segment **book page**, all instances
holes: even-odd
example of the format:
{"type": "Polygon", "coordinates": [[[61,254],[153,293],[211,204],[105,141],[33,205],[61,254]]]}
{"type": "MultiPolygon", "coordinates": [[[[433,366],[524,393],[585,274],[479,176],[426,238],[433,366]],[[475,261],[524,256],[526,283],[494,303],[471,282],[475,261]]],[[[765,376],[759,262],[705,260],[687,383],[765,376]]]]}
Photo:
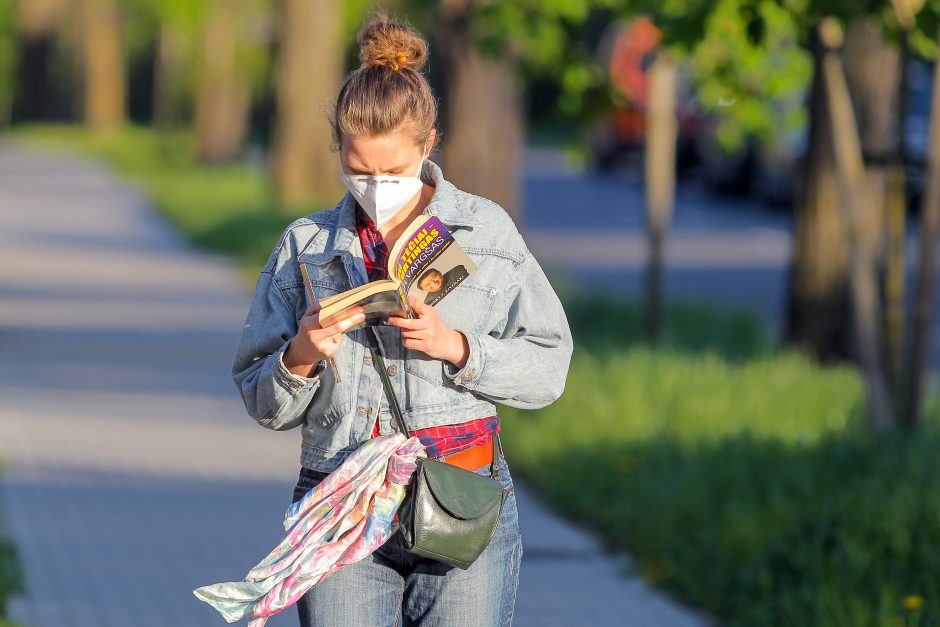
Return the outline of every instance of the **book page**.
{"type": "Polygon", "coordinates": [[[404,312],[398,290],[382,291],[368,295],[321,320],[321,325],[325,327],[349,316],[351,310],[355,308],[365,314],[365,320],[361,323],[351,327],[347,332],[366,326],[371,326],[386,323],[389,316],[395,315],[403,316],[404,312]]]}

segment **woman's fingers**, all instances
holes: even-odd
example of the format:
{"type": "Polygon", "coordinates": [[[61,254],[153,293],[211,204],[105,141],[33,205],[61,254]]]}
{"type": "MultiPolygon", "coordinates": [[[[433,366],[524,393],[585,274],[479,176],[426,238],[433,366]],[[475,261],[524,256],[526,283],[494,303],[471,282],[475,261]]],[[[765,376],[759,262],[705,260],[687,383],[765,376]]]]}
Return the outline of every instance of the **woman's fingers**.
{"type": "Polygon", "coordinates": [[[321,307],[318,301],[310,305],[304,312],[303,317],[308,317],[312,316],[316,314],[320,311],[321,307]]]}
{"type": "Polygon", "coordinates": [[[427,305],[415,295],[409,295],[408,298],[410,306],[418,316],[422,318],[428,314],[429,310],[433,311],[433,307],[427,305]]]}
{"type": "Polygon", "coordinates": [[[421,319],[412,319],[394,316],[395,317],[389,317],[388,322],[392,325],[407,330],[414,330],[423,329],[428,327],[428,321],[421,319]]]}
{"type": "Polygon", "coordinates": [[[359,305],[339,312],[322,320],[318,315],[316,319],[316,324],[314,328],[319,329],[325,329],[348,319],[354,318],[358,314],[364,314],[363,309],[359,305]]]}
{"type": "Polygon", "coordinates": [[[334,336],[341,335],[351,327],[361,322],[365,319],[365,315],[362,313],[356,313],[351,316],[340,320],[329,326],[322,329],[325,335],[333,337],[334,336]]]}

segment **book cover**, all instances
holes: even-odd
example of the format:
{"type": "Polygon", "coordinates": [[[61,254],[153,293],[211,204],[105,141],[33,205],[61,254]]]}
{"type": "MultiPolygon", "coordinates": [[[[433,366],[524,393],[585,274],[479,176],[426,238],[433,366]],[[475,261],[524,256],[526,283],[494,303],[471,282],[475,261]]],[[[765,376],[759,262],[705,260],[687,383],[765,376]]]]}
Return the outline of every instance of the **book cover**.
{"type": "Polygon", "coordinates": [[[413,295],[430,305],[435,305],[476,269],[475,264],[454,239],[451,233],[436,216],[420,215],[405,229],[390,252],[388,266],[389,279],[375,281],[351,289],[321,301],[321,324],[325,326],[345,317],[345,313],[354,306],[363,307],[367,319],[355,328],[386,323],[390,315],[413,316],[407,297],[413,295]]]}

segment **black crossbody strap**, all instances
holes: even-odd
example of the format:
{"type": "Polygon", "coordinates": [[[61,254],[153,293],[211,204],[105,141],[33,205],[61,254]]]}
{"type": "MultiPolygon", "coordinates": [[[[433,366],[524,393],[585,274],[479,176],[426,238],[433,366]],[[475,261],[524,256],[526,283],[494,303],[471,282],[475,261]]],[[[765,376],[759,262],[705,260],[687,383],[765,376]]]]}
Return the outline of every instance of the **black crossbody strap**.
{"type": "Polygon", "coordinates": [[[409,435],[409,430],[402,413],[388,374],[384,359],[375,345],[370,347],[373,362],[375,363],[383,385],[384,390],[390,406],[391,411],[400,431],[407,436],[409,435]]]}

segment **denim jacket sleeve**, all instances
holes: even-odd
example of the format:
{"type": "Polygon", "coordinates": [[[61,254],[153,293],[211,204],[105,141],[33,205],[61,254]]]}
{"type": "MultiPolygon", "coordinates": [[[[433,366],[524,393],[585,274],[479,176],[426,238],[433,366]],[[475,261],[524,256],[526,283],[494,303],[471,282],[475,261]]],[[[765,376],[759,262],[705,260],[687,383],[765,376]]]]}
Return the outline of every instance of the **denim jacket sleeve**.
{"type": "Polygon", "coordinates": [[[459,329],[467,338],[469,354],[466,364],[458,371],[450,365],[445,366],[445,373],[454,383],[496,402],[519,408],[534,409],[546,406],[561,396],[564,388],[573,346],[570,332],[563,308],[551,285],[531,253],[526,252],[526,256],[515,268],[515,275],[509,285],[507,322],[501,335],[469,333],[459,329]]]}
{"type": "Polygon", "coordinates": [[[319,388],[319,367],[314,377],[306,378],[291,373],[283,364],[283,354],[297,330],[295,311],[277,285],[270,267],[266,267],[261,273],[237,350],[232,369],[233,379],[241,394],[248,413],[262,426],[276,430],[288,430],[303,423],[305,411],[319,388]]]}

